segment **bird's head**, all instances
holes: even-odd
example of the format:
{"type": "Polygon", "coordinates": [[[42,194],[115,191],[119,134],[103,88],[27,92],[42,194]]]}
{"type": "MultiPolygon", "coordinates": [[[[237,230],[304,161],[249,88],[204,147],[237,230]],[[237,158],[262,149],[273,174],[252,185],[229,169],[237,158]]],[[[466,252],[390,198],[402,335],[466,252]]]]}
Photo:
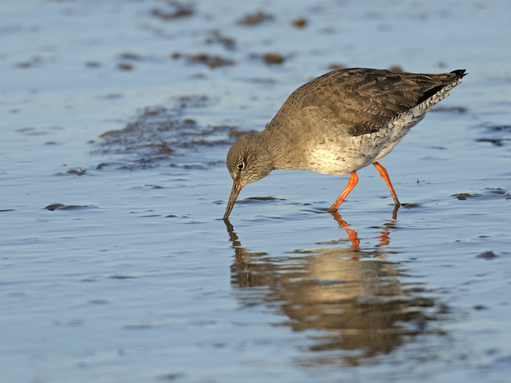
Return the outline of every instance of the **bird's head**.
{"type": "Polygon", "coordinates": [[[227,158],[227,168],[233,180],[233,187],[229,199],[226,211],[223,218],[227,219],[230,214],[238,196],[242,188],[249,183],[255,182],[269,175],[273,168],[273,162],[271,157],[264,142],[259,135],[247,135],[242,137],[233,144],[228,153],[227,158]]]}

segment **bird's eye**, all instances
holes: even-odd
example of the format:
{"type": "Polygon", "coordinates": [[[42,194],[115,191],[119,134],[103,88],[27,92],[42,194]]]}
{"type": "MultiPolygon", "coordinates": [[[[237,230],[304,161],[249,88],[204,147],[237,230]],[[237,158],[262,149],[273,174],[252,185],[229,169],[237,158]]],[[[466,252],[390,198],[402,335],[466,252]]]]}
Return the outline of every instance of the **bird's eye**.
{"type": "Polygon", "coordinates": [[[240,171],[244,170],[245,166],[245,164],[242,160],[242,162],[239,162],[237,165],[237,169],[240,171]]]}

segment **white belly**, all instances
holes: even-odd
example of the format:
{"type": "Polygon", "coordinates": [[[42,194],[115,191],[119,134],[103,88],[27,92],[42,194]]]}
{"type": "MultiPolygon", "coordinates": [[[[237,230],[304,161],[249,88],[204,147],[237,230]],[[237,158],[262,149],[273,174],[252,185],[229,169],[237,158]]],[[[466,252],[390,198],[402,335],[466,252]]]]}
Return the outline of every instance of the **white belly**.
{"type": "Polygon", "coordinates": [[[402,140],[408,131],[420,121],[422,120],[425,114],[431,108],[422,108],[416,107],[396,119],[389,122],[386,127],[382,128],[376,133],[368,134],[357,136],[346,136],[338,137],[334,140],[322,140],[322,143],[313,145],[308,155],[308,170],[314,171],[319,173],[337,175],[349,174],[382,159],[402,140]]]}

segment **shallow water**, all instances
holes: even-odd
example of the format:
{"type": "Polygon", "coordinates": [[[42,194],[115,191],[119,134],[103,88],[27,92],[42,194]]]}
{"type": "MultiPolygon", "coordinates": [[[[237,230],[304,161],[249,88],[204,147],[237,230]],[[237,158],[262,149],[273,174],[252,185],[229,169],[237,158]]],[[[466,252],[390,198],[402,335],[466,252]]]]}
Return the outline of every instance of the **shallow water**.
{"type": "Polygon", "coordinates": [[[433,1],[429,3],[324,1],[259,1],[247,6],[227,1],[172,4],[160,1],[34,1],[4,1],[0,5],[1,128],[0,157],[1,200],[0,279],[0,371],[4,382],[259,382],[265,380],[280,382],[507,382],[511,372],[510,289],[511,113],[509,29],[510,4],[506,1],[476,2],[433,1]],[[372,166],[359,171],[359,183],[335,216],[325,212],[346,184],[348,179],[306,172],[279,171],[244,188],[227,224],[221,220],[232,183],[225,166],[226,151],[240,133],[261,130],[295,88],[334,65],[387,68],[397,64],[407,71],[437,72],[465,68],[471,74],[381,162],[387,169],[402,202],[406,204],[392,219],[392,200],[384,182],[372,166]],[[262,23],[251,26],[238,23],[247,15],[263,11],[262,23]],[[262,59],[267,52],[282,55],[284,63],[269,65],[262,59]],[[298,17],[308,20],[302,29],[291,24],[298,17]]]}

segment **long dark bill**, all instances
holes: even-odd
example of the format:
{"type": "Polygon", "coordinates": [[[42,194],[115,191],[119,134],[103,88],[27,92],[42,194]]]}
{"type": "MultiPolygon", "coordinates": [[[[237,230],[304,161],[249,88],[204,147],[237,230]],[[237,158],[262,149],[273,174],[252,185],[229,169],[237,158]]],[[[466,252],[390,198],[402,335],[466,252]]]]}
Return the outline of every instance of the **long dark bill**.
{"type": "Polygon", "coordinates": [[[243,187],[241,184],[241,181],[236,181],[235,179],[228,202],[226,210],[223,218],[224,220],[228,219],[229,216],[233,208],[237,198],[240,192],[243,187]]]}

